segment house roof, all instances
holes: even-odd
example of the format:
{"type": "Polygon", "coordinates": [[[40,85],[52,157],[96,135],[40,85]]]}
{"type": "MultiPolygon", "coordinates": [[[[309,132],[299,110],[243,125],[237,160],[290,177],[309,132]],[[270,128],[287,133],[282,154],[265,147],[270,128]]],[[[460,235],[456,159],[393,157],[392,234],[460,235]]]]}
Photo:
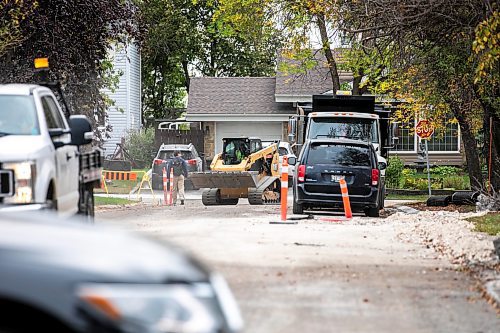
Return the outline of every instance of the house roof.
{"type": "MultiPolygon", "coordinates": [[[[284,95],[295,96],[303,96],[308,95],[321,94],[332,90],[332,82],[327,61],[324,53],[319,50],[314,50],[314,60],[317,64],[305,73],[296,74],[292,73],[287,73],[279,69],[276,78],[276,87],[275,92],[276,96],[284,95]]],[[[288,63],[288,65],[293,67],[301,65],[299,61],[290,59],[280,55],[277,63],[288,63]]],[[[339,71],[340,83],[348,82],[353,80],[352,73],[349,72],[339,71]]],[[[335,58],[337,58],[337,61],[341,60],[341,49],[337,50],[333,50],[335,58]]]]}
{"type": "Polygon", "coordinates": [[[236,115],[255,114],[285,115],[294,113],[294,109],[289,105],[275,102],[275,92],[276,78],[272,77],[232,77],[226,78],[216,77],[199,77],[195,78],[191,78],[189,95],[187,113],[191,115],[202,114],[232,114],[236,115]]]}

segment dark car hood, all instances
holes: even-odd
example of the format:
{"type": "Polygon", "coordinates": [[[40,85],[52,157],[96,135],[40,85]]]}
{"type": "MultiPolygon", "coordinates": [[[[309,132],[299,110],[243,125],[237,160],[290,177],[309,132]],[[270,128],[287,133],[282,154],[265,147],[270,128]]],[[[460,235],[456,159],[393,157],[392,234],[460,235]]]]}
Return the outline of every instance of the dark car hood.
{"type": "Polygon", "coordinates": [[[65,275],[67,279],[76,281],[140,283],[196,282],[207,281],[209,277],[208,271],[196,261],[172,246],[168,246],[123,231],[94,226],[84,225],[71,221],[48,222],[46,218],[35,215],[21,217],[17,216],[4,215],[0,217],[0,270],[5,269],[13,265],[31,267],[35,270],[52,271],[56,274],[65,275]]]}

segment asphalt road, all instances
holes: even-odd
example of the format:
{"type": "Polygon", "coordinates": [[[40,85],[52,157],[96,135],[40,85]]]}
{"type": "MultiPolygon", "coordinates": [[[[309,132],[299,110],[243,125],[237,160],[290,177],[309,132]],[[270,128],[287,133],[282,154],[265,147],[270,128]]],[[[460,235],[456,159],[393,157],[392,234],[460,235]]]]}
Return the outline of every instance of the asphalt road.
{"type": "Polygon", "coordinates": [[[342,332],[499,332],[500,318],[492,307],[483,299],[466,273],[454,269],[446,260],[438,259],[434,250],[415,244],[400,242],[398,232],[394,225],[399,222],[391,218],[372,219],[358,217],[349,222],[327,222],[320,219],[329,216],[318,215],[312,220],[301,220],[297,225],[273,225],[268,222],[279,220],[279,206],[252,206],[245,204],[234,206],[205,207],[197,200],[189,200],[186,206],[166,207],[131,207],[124,209],[104,209],[97,212],[97,223],[139,231],[160,239],[176,243],[194,254],[226,277],[240,305],[246,324],[245,333],[342,332]]]}

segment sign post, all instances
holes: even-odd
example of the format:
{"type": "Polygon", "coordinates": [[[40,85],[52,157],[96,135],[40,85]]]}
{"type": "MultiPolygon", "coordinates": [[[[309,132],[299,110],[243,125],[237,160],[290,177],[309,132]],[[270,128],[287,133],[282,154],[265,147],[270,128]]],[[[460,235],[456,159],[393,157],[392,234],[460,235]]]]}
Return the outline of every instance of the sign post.
{"type": "Polygon", "coordinates": [[[429,120],[423,119],[418,122],[415,129],[416,134],[420,137],[421,140],[425,140],[425,149],[427,166],[428,180],[428,191],[430,197],[431,195],[431,188],[430,171],[429,154],[428,145],[428,141],[431,137],[434,132],[434,126],[429,120]]]}

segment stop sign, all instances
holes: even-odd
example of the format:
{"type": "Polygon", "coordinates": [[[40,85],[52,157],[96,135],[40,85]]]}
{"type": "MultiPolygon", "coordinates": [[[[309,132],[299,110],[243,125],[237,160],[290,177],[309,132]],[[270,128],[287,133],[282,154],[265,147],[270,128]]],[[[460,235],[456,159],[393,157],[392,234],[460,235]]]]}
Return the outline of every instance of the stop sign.
{"type": "Polygon", "coordinates": [[[415,130],[416,134],[422,139],[427,139],[431,137],[434,132],[434,125],[428,120],[423,119],[425,120],[420,120],[417,124],[415,130]]]}

